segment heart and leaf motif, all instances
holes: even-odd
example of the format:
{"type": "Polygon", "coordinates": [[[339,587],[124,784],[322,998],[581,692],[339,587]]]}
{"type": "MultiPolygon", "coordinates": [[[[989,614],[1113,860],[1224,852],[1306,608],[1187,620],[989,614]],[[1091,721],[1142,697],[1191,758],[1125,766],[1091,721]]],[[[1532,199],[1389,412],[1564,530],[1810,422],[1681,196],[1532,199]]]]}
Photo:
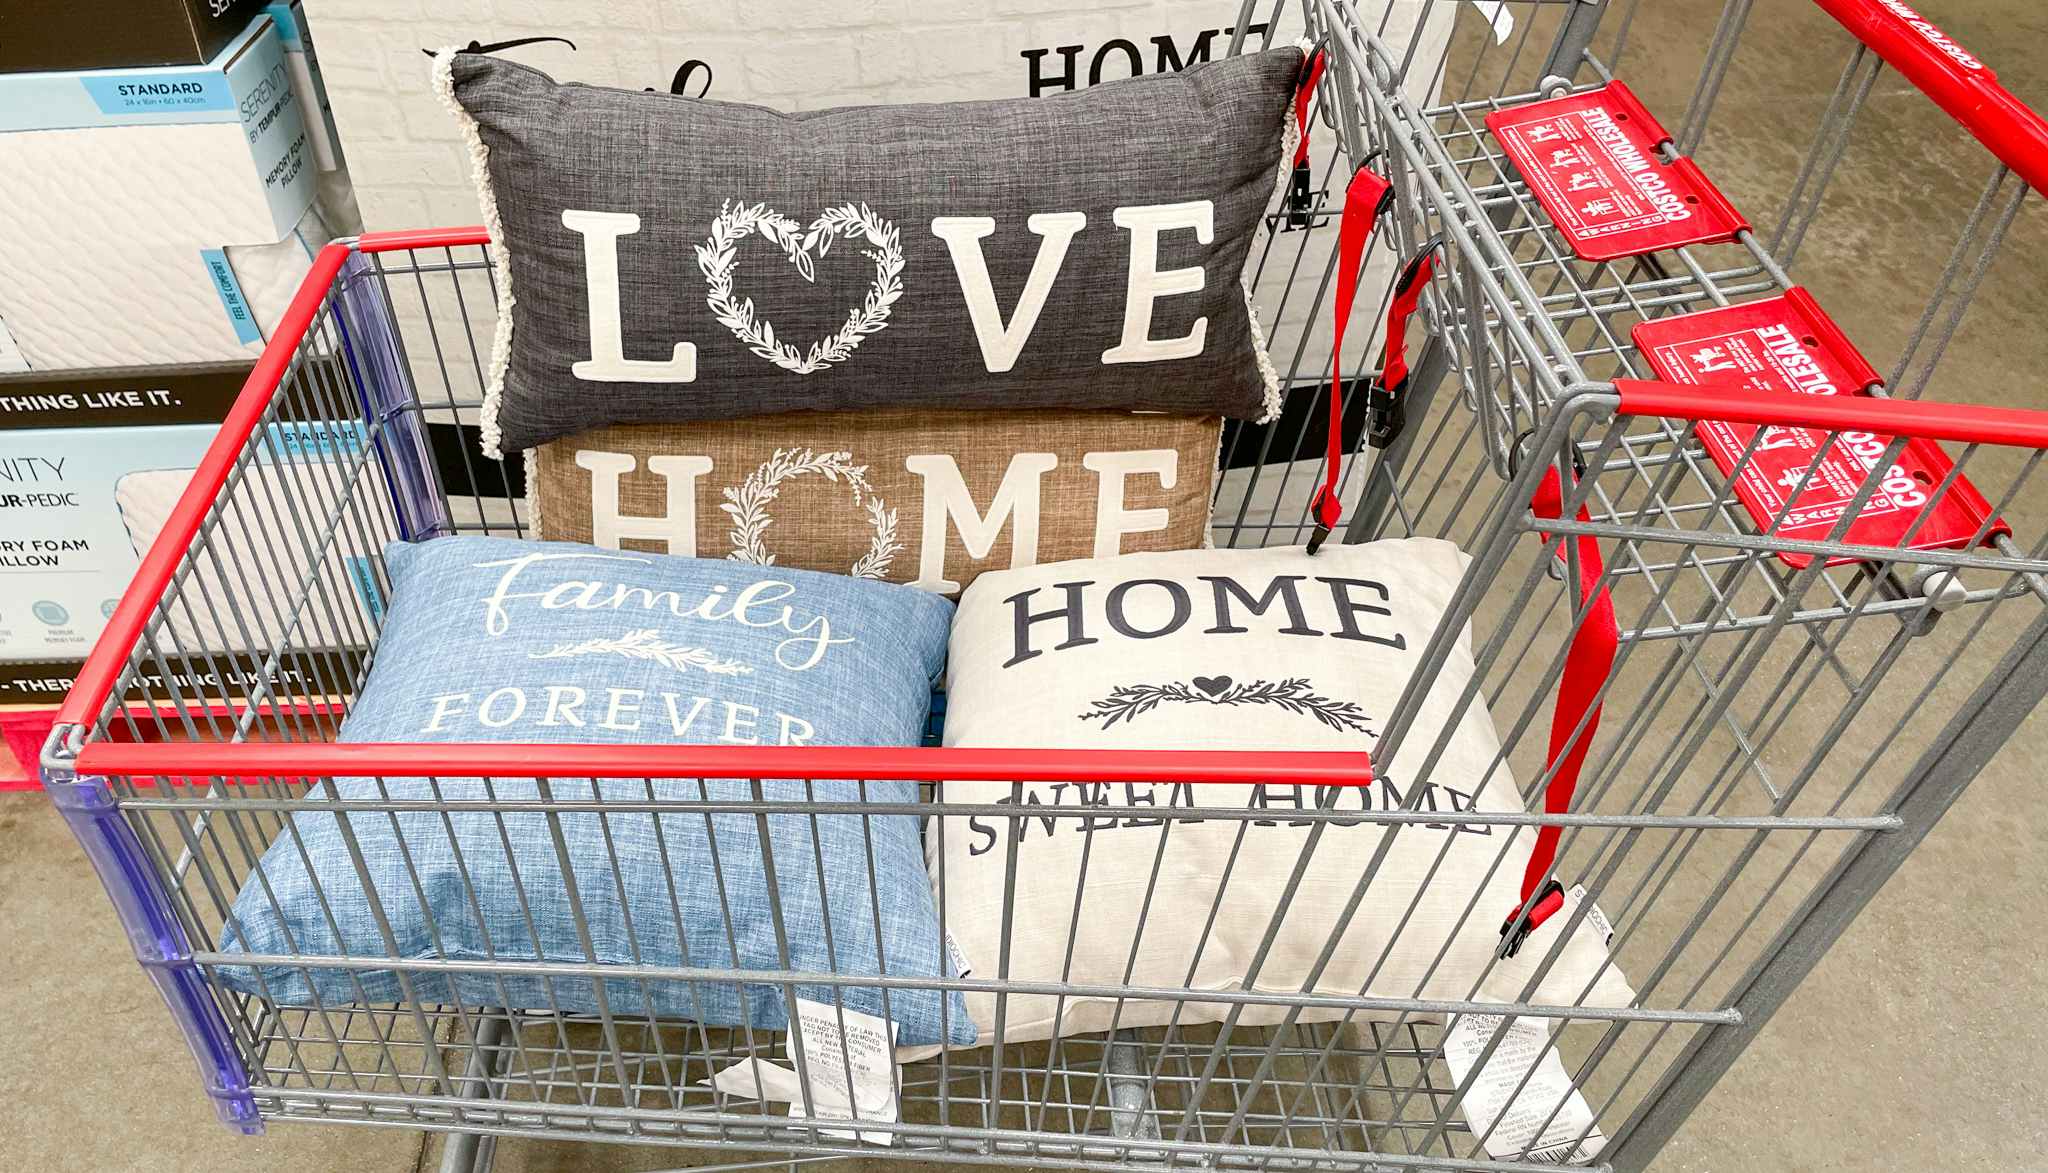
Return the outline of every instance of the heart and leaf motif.
{"type": "Polygon", "coordinates": [[[707,285],[707,304],[719,321],[755,354],[794,374],[810,374],[848,359],[864,339],[886,328],[893,306],[902,294],[903,255],[899,229],[864,204],[845,203],[828,209],[806,226],[762,203],[747,204],[724,202],[705,242],[693,248],[707,285]],[[835,241],[866,241],[860,253],[874,263],[874,276],[861,304],[851,309],[841,329],[803,349],[778,337],[772,323],[760,316],[751,297],[736,297],[734,281],[739,243],[755,233],[775,243],[806,282],[815,283],[817,261],[829,252],[835,241]]]}
{"type": "Polygon", "coordinates": [[[1166,703],[1217,705],[1221,706],[1270,705],[1292,713],[1310,716],[1334,730],[1370,733],[1366,714],[1355,702],[1335,700],[1318,694],[1307,678],[1289,678],[1274,683],[1262,679],[1240,684],[1227,675],[1192,677],[1189,681],[1115,686],[1107,697],[1091,702],[1089,710],[1078,715],[1084,720],[1102,720],[1104,729],[1132,721],[1166,703]]]}

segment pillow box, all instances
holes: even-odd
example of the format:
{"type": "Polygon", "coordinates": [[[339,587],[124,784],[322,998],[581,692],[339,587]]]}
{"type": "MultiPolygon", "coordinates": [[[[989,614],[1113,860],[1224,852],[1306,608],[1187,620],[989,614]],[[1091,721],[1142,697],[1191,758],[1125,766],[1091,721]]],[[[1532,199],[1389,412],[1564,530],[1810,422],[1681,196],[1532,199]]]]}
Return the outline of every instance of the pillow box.
{"type": "MultiPolygon", "coordinates": [[[[161,607],[165,626],[158,636],[158,653],[173,659],[205,653],[268,652],[287,642],[298,649],[364,646],[372,642],[383,603],[376,573],[378,546],[399,534],[390,488],[378,464],[360,459],[360,439],[344,425],[326,436],[320,424],[272,424],[274,443],[327,443],[348,459],[260,461],[246,465],[241,486],[222,512],[211,539],[193,544],[182,597],[161,607]],[[307,504],[338,494],[349,502],[328,528],[323,517],[308,516],[307,504]]],[[[137,558],[146,554],[161,533],[197,468],[135,470],[114,482],[113,501],[137,558]]]]}
{"type": "Polygon", "coordinates": [[[781,112],[739,103],[561,83],[518,63],[451,49],[436,56],[433,79],[468,137],[485,220],[495,243],[501,312],[481,425],[489,457],[610,423],[680,421],[885,406],[1149,408],[1250,418],[1274,414],[1281,395],[1242,282],[1249,247],[1287,172],[1282,162],[1305,52],[1282,48],[1042,98],[781,112]]]}
{"type": "MultiPolygon", "coordinates": [[[[390,607],[371,671],[340,731],[339,741],[919,745],[946,639],[951,603],[915,589],[792,570],[464,535],[389,547],[390,607]]],[[[394,955],[373,918],[372,893],[403,959],[519,960],[937,976],[945,971],[915,815],[770,815],[766,860],[751,813],[560,813],[561,855],[544,813],[361,811],[297,812],[239,893],[222,944],[227,952],[383,958],[394,955]],[[781,958],[764,868],[773,862],[789,955],[781,958]],[[582,945],[576,904],[594,944],[582,945]]],[[[593,1013],[652,1015],[779,1031],[788,1021],[780,985],[486,976],[413,971],[407,976],[417,1001],[593,1013]]],[[[223,981],[281,1004],[380,1002],[404,997],[393,971],[324,969],[306,966],[222,967],[223,981]]],[[[741,780],[552,779],[554,800],[751,800],[753,783],[741,780]]],[[[534,779],[354,779],[333,783],[338,799],[535,800],[534,779]]],[[[944,1040],[938,991],[844,986],[844,1008],[892,1017],[905,1044],[944,1040]]],[[[916,802],[914,782],[764,780],[769,800],[916,802]]],[[[956,998],[945,1021],[955,1042],[974,1037],[956,998]]],[[[831,987],[797,986],[798,997],[832,1003],[831,987]]]]}
{"type": "Polygon", "coordinates": [[[680,425],[612,425],[538,448],[532,500],[541,538],[794,567],[900,582],[952,596],[983,570],[1140,550],[1194,548],[1205,542],[1214,490],[1221,423],[1217,418],[1107,412],[948,411],[897,408],[845,413],[806,413],[680,425]]]}
{"type": "MultiPolygon", "coordinates": [[[[958,817],[926,831],[928,854],[963,970],[996,977],[1003,933],[1004,880],[1014,839],[1017,876],[1007,979],[1215,990],[1301,993],[1383,835],[1395,838],[1312,992],[1347,997],[1519,1000],[1573,917],[1551,916],[1511,959],[1495,962],[1501,921],[1516,908],[1533,829],[1456,823],[1455,811],[1520,812],[1525,809],[1481,700],[1450,720],[1474,666],[1462,632],[1403,742],[1375,785],[1319,795],[1286,785],[946,782],[944,802],[1091,811],[1086,819],[958,817]],[[1445,822],[1399,826],[1334,819],[1304,863],[1309,828],[1293,813],[1332,800],[1339,812],[1395,808],[1425,785],[1420,808],[1446,811],[1445,822]],[[1158,810],[1178,806],[1271,810],[1262,820],[1161,821],[1158,810]],[[1305,869],[1261,969],[1248,973],[1297,863],[1305,869]],[[1424,781],[1413,774],[1447,729],[1442,754],[1424,781]]],[[[1152,553],[986,573],[962,596],[949,655],[946,745],[1130,749],[1368,750],[1420,661],[1464,571],[1465,556],[1446,541],[1417,538],[1328,547],[1312,559],[1300,548],[1152,553]]],[[[1005,1042],[1128,1027],[1224,1021],[1232,1005],[1009,994],[1005,1042]]],[[[1634,996],[1585,917],[1533,993],[1537,1003],[1618,1007],[1634,996]]],[[[994,1041],[994,994],[966,997],[983,1044],[994,1041]]],[[[1287,1007],[1245,1004],[1240,1024],[1272,1025],[1287,1007]]],[[[1300,1022],[1343,1018],[1328,1010],[1301,1015],[1300,1022]]]]}

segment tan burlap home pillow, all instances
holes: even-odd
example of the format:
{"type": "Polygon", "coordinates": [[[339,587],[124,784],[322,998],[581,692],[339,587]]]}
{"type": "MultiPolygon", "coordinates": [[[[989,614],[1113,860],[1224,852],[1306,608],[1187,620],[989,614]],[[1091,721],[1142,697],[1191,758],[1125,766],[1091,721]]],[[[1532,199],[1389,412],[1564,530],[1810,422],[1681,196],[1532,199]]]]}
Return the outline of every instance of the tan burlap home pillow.
{"type": "Polygon", "coordinates": [[[1215,481],[1220,419],[1140,413],[891,409],[846,413],[796,413],[729,421],[605,426],[537,448],[530,490],[541,538],[653,552],[726,558],[903,582],[952,596],[982,571],[1127,552],[1190,549],[1204,544],[1215,481]]]}

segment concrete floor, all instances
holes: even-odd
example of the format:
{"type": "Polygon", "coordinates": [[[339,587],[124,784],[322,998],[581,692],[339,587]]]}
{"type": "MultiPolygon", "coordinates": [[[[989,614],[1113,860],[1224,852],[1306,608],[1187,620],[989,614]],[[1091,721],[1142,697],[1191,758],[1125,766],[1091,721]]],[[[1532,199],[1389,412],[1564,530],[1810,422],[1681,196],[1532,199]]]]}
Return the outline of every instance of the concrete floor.
{"type": "MultiPolygon", "coordinates": [[[[2048,1124],[2039,1089],[2048,1085],[2048,980],[2041,976],[2040,910],[2048,903],[2048,821],[2039,817],[2040,762],[2048,757],[2048,731],[2038,713],[1844,937],[1680,1133],[1656,1167],[1662,1173],[1759,1168],[1803,1170],[2048,1168],[2048,1124]]],[[[260,1140],[233,1140],[213,1122],[185,1052],[68,833],[38,794],[0,796],[0,1018],[9,1052],[0,1074],[0,1168],[50,1170],[343,1170],[400,1173],[427,1161],[439,1143],[402,1131],[281,1126],[260,1140]]],[[[1853,335],[1899,320],[1901,290],[1925,288],[1923,244],[1936,260],[1979,178],[1981,153],[1905,95],[1881,92],[1870,133],[1898,136],[1904,172],[1859,176],[1858,231],[1810,241],[1803,275],[1853,335]]],[[[1742,143],[1771,143],[1778,127],[1809,126],[1837,68],[1832,46],[1818,67],[1805,58],[1825,24],[1795,0],[1766,0],[1741,54],[1703,158],[1731,190],[1770,190],[1793,146],[1748,151],[1742,143]]],[[[1973,314],[1972,329],[1944,366],[1944,383],[1981,402],[2037,405],[2048,345],[2037,314],[2048,301],[2048,275],[2009,254],[1973,314]]],[[[2048,16],[2027,0],[1930,0],[1925,4],[1958,40],[1983,52],[2020,96],[2048,101],[2048,16]]],[[[1682,109],[1695,58],[1660,72],[1650,45],[1700,45],[1718,7],[1703,0],[1652,0],[1638,17],[1627,75],[1654,110],[1682,109]]],[[[676,1162],[662,1152],[509,1142],[500,1148],[500,1170],[643,1169],[676,1162]]],[[[2040,256],[2045,228],[2034,209],[2007,250],[2040,256]]]]}

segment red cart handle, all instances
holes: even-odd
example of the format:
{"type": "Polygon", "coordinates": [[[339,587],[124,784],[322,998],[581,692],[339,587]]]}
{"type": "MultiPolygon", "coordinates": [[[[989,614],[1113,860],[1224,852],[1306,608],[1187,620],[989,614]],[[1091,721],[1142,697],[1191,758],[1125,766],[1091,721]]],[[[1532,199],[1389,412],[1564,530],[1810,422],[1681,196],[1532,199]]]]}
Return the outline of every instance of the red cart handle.
{"type": "Polygon", "coordinates": [[[1902,0],[1816,0],[1817,4],[1951,116],[2033,188],[2048,188],[2048,122],[1999,84],[1993,71],[1902,0]]]}
{"type": "MultiPolygon", "coordinates": [[[[2048,449],[2048,412],[1964,404],[1893,400],[1862,396],[1822,397],[1791,391],[1761,391],[1736,383],[1696,386],[1637,380],[1615,381],[1620,414],[1696,421],[1715,420],[1770,426],[1819,428],[1833,432],[1856,430],[1950,442],[2048,449]]],[[[1575,537],[1580,597],[1588,599],[1586,615],[1568,649],[1553,714],[1546,766],[1545,811],[1553,814],[1569,812],[1587,752],[1601,720],[1600,689],[1611,671],[1619,640],[1612,599],[1598,584],[1604,573],[1598,542],[1589,534],[1575,537]]],[[[1552,877],[1561,828],[1541,827],[1521,885],[1521,902],[1502,927],[1501,957],[1512,957],[1532,931],[1565,906],[1562,884],[1552,877]]],[[[1546,473],[1531,502],[1538,518],[1560,518],[1566,489],[1554,467],[1546,473]]],[[[1554,555],[1566,562],[1566,547],[1560,543],[1554,555]]],[[[1583,505],[1575,513],[1580,522],[1590,519],[1583,505]]]]}

